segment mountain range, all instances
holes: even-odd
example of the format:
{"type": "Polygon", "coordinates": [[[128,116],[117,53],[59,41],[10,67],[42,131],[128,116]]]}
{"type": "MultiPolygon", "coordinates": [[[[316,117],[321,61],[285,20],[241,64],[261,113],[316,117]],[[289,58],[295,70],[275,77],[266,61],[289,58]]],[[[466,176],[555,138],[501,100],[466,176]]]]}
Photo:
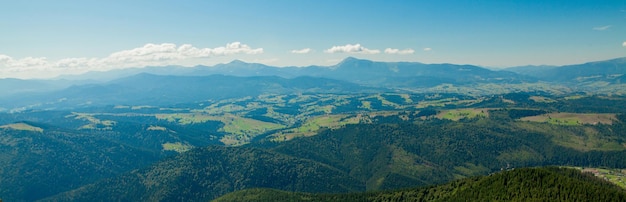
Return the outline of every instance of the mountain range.
{"type": "Polygon", "coordinates": [[[177,66],[134,68],[101,72],[90,72],[82,75],[66,76],[51,80],[0,79],[0,111],[10,111],[32,109],[52,109],[73,106],[98,106],[116,104],[128,104],[157,105],[196,102],[206,100],[213,100],[236,97],[255,96],[261,92],[268,93],[294,93],[397,92],[444,92],[478,94],[488,94],[527,91],[545,91],[563,93],[582,92],[623,94],[626,88],[623,81],[626,76],[626,58],[622,58],[576,65],[517,67],[496,71],[472,65],[437,64],[426,64],[414,62],[377,62],[349,57],[334,66],[275,67],[254,63],[247,63],[237,60],[229,63],[212,66],[181,67],[177,66]]]}
{"type": "MultiPolygon", "coordinates": [[[[507,196],[502,187],[520,189],[522,181],[503,186],[503,179],[543,176],[553,179],[564,172],[574,176],[570,171],[541,170],[519,173],[487,183],[472,185],[478,175],[494,175],[500,171],[514,168],[557,165],[566,166],[603,167],[618,175],[626,165],[626,86],[622,82],[626,67],[624,58],[575,65],[543,67],[518,67],[496,71],[470,65],[426,64],[411,62],[380,62],[349,58],[334,66],[276,67],[239,61],[211,66],[182,67],[176,66],[139,68],[90,73],[49,80],[0,79],[0,168],[0,198],[9,201],[84,201],[107,200],[150,201],[180,200],[207,201],[225,195],[234,198],[275,195],[283,198],[318,197],[322,200],[342,199],[346,196],[320,193],[369,192],[364,194],[348,195],[367,200],[395,196],[438,197],[443,201],[486,194],[483,186],[507,196]],[[453,193],[429,190],[428,186],[456,181],[463,183],[443,185],[453,193]],[[417,192],[378,191],[420,186],[417,192]]],[[[569,189],[567,196],[580,192],[578,188],[569,189]]],[[[563,179],[568,186],[579,182],[563,179]]],[[[593,193],[592,198],[597,200],[601,193],[593,193]]]]}

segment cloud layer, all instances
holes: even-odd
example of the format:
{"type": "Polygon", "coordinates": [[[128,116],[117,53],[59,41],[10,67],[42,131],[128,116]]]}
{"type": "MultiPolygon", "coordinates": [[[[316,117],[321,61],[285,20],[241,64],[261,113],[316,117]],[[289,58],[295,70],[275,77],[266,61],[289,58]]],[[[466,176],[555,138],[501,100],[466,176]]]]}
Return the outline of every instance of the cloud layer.
{"type": "MultiPolygon", "coordinates": [[[[341,46],[334,46],[324,51],[326,53],[348,53],[369,54],[377,54],[381,53],[381,51],[377,49],[369,49],[357,43],[358,44],[348,44],[341,46]]],[[[402,55],[411,54],[415,53],[415,50],[409,48],[407,49],[399,50],[401,49],[391,48],[386,48],[383,52],[387,54],[395,54],[402,55]]]]}
{"type": "MultiPolygon", "coordinates": [[[[115,52],[105,57],[96,57],[92,58],[82,57],[53,60],[43,57],[34,57],[14,58],[10,56],[0,54],[0,78],[49,78],[58,76],[64,74],[79,74],[91,71],[107,71],[117,69],[152,66],[180,65],[189,64],[200,64],[201,59],[232,55],[243,55],[260,54],[264,53],[264,48],[253,48],[240,42],[232,42],[220,47],[210,48],[201,48],[188,44],[179,45],[171,43],[164,43],[158,44],[148,43],[143,46],[131,49],[115,52]]],[[[414,54],[416,50],[409,48],[405,49],[387,48],[382,51],[378,49],[369,49],[358,43],[334,46],[322,52],[329,53],[370,54],[378,54],[403,55],[414,54]]],[[[304,48],[289,51],[294,54],[308,54],[314,52],[312,48],[304,48]]],[[[264,62],[272,61],[273,62],[278,61],[278,58],[266,59],[256,57],[255,61],[265,60],[264,62]]],[[[424,48],[423,51],[430,51],[430,48],[424,48]]]]}
{"type": "Polygon", "coordinates": [[[402,50],[396,49],[388,48],[384,50],[385,53],[390,54],[398,54],[402,55],[409,54],[413,54],[415,51],[412,49],[406,49],[402,50]]]}
{"type": "Polygon", "coordinates": [[[220,56],[238,54],[259,54],[264,52],[262,48],[253,49],[247,45],[239,42],[232,42],[223,47],[212,48],[196,48],[189,44],[184,44],[177,47],[176,44],[167,43],[159,44],[147,44],[141,47],[130,50],[126,50],[114,53],[107,58],[108,60],[130,62],[144,62],[157,61],[178,60],[194,58],[203,58],[215,56],[220,56]]]}
{"type": "Polygon", "coordinates": [[[18,59],[5,55],[0,55],[0,75],[22,78],[34,78],[53,77],[62,74],[72,73],[76,74],[91,71],[102,71],[132,67],[143,67],[148,66],[180,64],[183,60],[198,58],[206,58],[238,54],[259,54],[263,53],[263,48],[252,48],[248,45],[237,42],[233,42],[221,47],[211,48],[198,48],[188,44],[178,45],[170,43],[154,44],[150,43],[140,47],[128,50],[124,50],[110,54],[108,57],[100,58],[68,58],[55,61],[50,61],[44,57],[39,58],[29,57],[18,59]]]}
{"type": "Polygon", "coordinates": [[[380,50],[373,49],[369,49],[364,47],[359,44],[346,44],[348,45],[338,46],[334,46],[324,51],[324,52],[329,53],[352,53],[371,54],[376,54],[380,53],[380,50]]]}
{"type": "Polygon", "coordinates": [[[305,49],[296,50],[292,50],[291,53],[300,54],[306,54],[311,52],[313,50],[309,48],[303,48],[305,49]]]}
{"type": "Polygon", "coordinates": [[[610,27],[611,29],[611,25],[607,25],[605,26],[595,27],[591,29],[598,31],[604,31],[609,29],[610,27]]]}

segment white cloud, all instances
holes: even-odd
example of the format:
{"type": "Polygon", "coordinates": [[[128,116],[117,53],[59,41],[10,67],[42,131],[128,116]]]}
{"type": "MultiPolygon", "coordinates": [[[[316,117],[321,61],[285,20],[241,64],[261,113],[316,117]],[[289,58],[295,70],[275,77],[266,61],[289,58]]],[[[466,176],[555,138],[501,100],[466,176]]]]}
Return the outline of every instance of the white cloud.
{"type": "Polygon", "coordinates": [[[348,45],[340,46],[334,46],[331,48],[324,51],[324,52],[329,53],[353,53],[372,54],[376,54],[380,53],[380,50],[373,49],[368,49],[364,47],[359,44],[346,44],[348,45]]]}
{"type": "Polygon", "coordinates": [[[605,25],[607,26],[594,27],[591,29],[598,31],[603,31],[607,30],[613,26],[610,25],[605,25]]]}
{"type": "Polygon", "coordinates": [[[157,66],[179,64],[187,60],[199,58],[206,58],[238,54],[259,54],[263,53],[263,48],[258,48],[254,49],[247,45],[239,42],[233,42],[221,47],[211,48],[198,48],[189,44],[185,44],[178,46],[172,43],[154,44],[148,44],[137,48],[115,52],[104,58],[66,58],[55,61],[50,61],[44,57],[39,58],[29,57],[18,59],[5,55],[0,55],[0,77],[35,78],[53,77],[63,74],[77,74],[89,71],[102,71],[134,67],[157,66]]]}
{"type": "Polygon", "coordinates": [[[409,54],[413,54],[415,51],[412,49],[406,49],[402,50],[396,49],[388,48],[384,50],[385,53],[390,54],[402,54],[400,55],[409,54]]]}
{"type": "Polygon", "coordinates": [[[292,50],[291,53],[300,54],[306,54],[311,52],[313,50],[309,48],[303,48],[305,49],[296,50],[292,50]]]}
{"type": "Polygon", "coordinates": [[[160,61],[195,58],[202,58],[214,56],[220,56],[236,54],[255,54],[264,53],[262,48],[253,49],[246,45],[239,42],[232,42],[223,47],[212,48],[196,48],[189,44],[184,44],[177,47],[175,44],[168,43],[158,44],[147,44],[142,47],[136,48],[134,49],[121,51],[111,54],[107,59],[115,61],[137,62],[146,61],[160,61]]]}
{"type": "Polygon", "coordinates": [[[5,55],[0,55],[0,71],[3,71],[16,72],[20,70],[29,70],[27,71],[33,70],[40,69],[48,65],[50,64],[45,60],[47,59],[42,57],[40,58],[28,57],[20,59],[15,59],[9,56],[5,55]]]}
{"type": "Polygon", "coordinates": [[[625,40],[622,44],[623,47],[626,47],[626,42],[625,40]]]}
{"type": "Polygon", "coordinates": [[[11,60],[13,59],[9,56],[5,55],[0,55],[0,64],[2,64],[8,62],[10,60],[11,60]]]}
{"type": "Polygon", "coordinates": [[[423,51],[430,51],[433,49],[428,47],[426,48],[424,48],[423,51]]]}

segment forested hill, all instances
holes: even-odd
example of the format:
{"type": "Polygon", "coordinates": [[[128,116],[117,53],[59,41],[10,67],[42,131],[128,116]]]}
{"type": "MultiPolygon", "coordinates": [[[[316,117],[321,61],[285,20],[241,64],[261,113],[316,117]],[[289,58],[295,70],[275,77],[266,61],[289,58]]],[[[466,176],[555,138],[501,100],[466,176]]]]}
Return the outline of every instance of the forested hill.
{"type": "Polygon", "coordinates": [[[134,171],[115,178],[109,179],[49,198],[42,201],[90,201],[97,200],[142,201],[207,201],[237,190],[256,187],[269,187],[284,190],[322,192],[351,192],[363,190],[362,184],[342,171],[320,163],[304,159],[295,158],[269,151],[253,148],[211,146],[189,151],[181,155],[166,159],[148,168],[134,171]]]}
{"type": "Polygon", "coordinates": [[[486,176],[468,178],[437,186],[423,187],[389,191],[342,194],[319,194],[288,192],[270,189],[249,189],[231,193],[218,198],[213,202],[242,201],[273,201],[277,202],[284,201],[342,201],[626,201],[626,191],[614,185],[595,177],[589,173],[582,173],[578,170],[554,167],[544,168],[524,168],[501,172],[486,176]]]}
{"type": "MultiPolygon", "coordinates": [[[[621,168],[626,167],[625,150],[621,147],[593,147],[562,142],[558,138],[573,136],[584,137],[595,145],[603,145],[609,142],[625,142],[622,133],[624,116],[613,125],[589,125],[558,127],[551,124],[507,121],[499,117],[510,111],[490,111],[492,118],[478,118],[455,121],[435,119],[427,119],[419,122],[403,121],[397,116],[374,117],[371,124],[351,124],[341,128],[323,130],[313,137],[299,138],[284,143],[262,143],[239,147],[227,147],[211,146],[194,149],[158,162],[152,166],[66,192],[47,199],[51,201],[68,201],[102,199],[135,201],[210,200],[230,192],[250,188],[261,187],[290,191],[319,193],[385,190],[444,183],[461,178],[489,174],[510,166],[515,168],[552,165],[564,165],[621,168]],[[602,137],[588,136],[575,131],[596,131],[605,131],[602,137]]],[[[400,116],[414,120],[409,113],[400,116]]]]}

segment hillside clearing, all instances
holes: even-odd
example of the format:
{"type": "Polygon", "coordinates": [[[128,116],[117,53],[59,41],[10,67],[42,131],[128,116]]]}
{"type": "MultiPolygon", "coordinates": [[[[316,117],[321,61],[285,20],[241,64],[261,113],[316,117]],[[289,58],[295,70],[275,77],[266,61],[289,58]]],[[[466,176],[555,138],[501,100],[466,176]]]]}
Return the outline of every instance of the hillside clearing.
{"type": "Polygon", "coordinates": [[[465,109],[460,109],[446,110],[442,111],[436,115],[437,118],[450,120],[457,121],[464,118],[486,117],[488,117],[488,113],[489,109],[479,108],[469,108],[465,109]]]}
{"type": "Polygon", "coordinates": [[[550,113],[541,115],[525,117],[519,120],[535,122],[543,122],[552,124],[563,125],[579,125],[588,124],[595,125],[600,123],[603,124],[611,124],[617,119],[615,114],[608,113],[604,114],[600,113],[560,113],[550,113]]]}
{"type": "Polygon", "coordinates": [[[38,127],[33,126],[25,123],[16,123],[12,124],[9,124],[1,126],[0,127],[0,128],[5,129],[21,130],[25,131],[42,132],[43,132],[43,129],[38,127]]]}

